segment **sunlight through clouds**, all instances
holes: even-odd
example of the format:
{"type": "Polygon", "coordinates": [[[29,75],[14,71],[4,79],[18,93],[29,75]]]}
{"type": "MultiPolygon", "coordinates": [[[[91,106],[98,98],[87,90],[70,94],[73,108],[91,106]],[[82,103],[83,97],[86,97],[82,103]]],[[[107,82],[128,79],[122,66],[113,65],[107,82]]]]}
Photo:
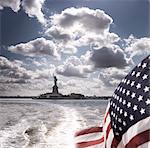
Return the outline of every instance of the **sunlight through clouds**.
{"type": "Polygon", "coordinates": [[[0,81],[0,93],[10,94],[9,92],[16,94],[18,89],[20,94],[24,94],[24,92],[31,92],[28,94],[38,94],[46,91],[50,91],[52,83],[52,78],[55,73],[59,79],[60,91],[64,93],[79,92],[83,94],[107,94],[108,91],[110,95],[114,87],[117,85],[121,78],[131,68],[150,53],[150,37],[147,35],[148,31],[147,3],[144,1],[138,1],[124,2],[126,6],[122,5],[123,2],[117,1],[117,5],[115,5],[114,0],[102,1],[95,0],[95,1],[88,0],[78,1],[74,0],[70,1],[60,0],[52,1],[54,0],[0,0],[0,10],[2,13],[2,41],[0,63],[1,72],[0,81]],[[84,82],[88,84],[85,88],[83,88],[84,82]],[[137,16],[138,20],[133,18],[133,16],[137,16]]]}

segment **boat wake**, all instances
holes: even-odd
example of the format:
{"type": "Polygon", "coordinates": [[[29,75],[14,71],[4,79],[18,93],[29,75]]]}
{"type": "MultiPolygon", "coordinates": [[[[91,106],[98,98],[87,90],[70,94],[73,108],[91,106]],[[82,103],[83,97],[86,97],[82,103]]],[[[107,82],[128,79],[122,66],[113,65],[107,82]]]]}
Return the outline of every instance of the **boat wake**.
{"type": "Polygon", "coordinates": [[[78,113],[75,109],[72,109],[68,107],[63,107],[64,117],[63,119],[62,117],[61,124],[60,123],[58,127],[56,127],[56,128],[53,132],[52,131],[47,139],[48,145],[52,148],[69,148],[67,147],[72,148],[76,147],[74,145],[74,135],[76,131],[80,129],[80,128],[84,126],[85,123],[84,120],[78,113]],[[82,121],[84,122],[81,122],[82,121]]]}
{"type": "MultiPolygon", "coordinates": [[[[74,146],[74,140],[73,142],[75,130],[76,131],[83,126],[79,120],[82,120],[78,113],[77,114],[76,110],[69,107],[64,107],[60,105],[47,105],[42,106],[42,105],[34,107],[35,106],[22,106],[20,103],[17,107],[17,103],[13,108],[11,107],[10,106],[11,112],[5,114],[6,116],[11,116],[11,119],[15,119],[18,115],[17,112],[20,112],[18,119],[15,121],[9,119],[9,117],[5,120],[5,124],[3,121],[3,125],[0,129],[0,147],[3,148],[63,148],[73,148],[74,146]]],[[[9,105],[11,104],[7,104],[7,108],[9,105]]],[[[4,110],[4,105],[3,108],[4,110]]],[[[2,118],[0,121],[1,122],[2,118]]]]}

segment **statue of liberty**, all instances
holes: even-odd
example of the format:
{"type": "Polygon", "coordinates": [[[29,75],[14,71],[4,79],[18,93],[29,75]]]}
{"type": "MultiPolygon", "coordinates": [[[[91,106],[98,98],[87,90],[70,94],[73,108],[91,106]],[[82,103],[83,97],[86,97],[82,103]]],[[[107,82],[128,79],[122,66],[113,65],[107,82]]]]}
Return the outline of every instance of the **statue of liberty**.
{"type": "Polygon", "coordinates": [[[51,93],[58,94],[58,90],[57,81],[57,77],[56,76],[52,76],[54,77],[54,81],[53,92],[51,93]]]}
{"type": "Polygon", "coordinates": [[[54,85],[58,86],[57,85],[57,77],[56,76],[52,76],[54,77],[54,85]]]}

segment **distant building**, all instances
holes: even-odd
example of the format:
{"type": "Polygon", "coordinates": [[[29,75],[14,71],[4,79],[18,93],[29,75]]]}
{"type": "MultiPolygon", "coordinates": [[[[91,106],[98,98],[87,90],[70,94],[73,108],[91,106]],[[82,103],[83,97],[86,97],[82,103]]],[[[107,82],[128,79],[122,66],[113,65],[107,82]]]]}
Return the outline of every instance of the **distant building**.
{"type": "Polygon", "coordinates": [[[72,93],[68,96],[72,98],[76,98],[83,99],[84,97],[84,95],[80,94],[72,93]]]}

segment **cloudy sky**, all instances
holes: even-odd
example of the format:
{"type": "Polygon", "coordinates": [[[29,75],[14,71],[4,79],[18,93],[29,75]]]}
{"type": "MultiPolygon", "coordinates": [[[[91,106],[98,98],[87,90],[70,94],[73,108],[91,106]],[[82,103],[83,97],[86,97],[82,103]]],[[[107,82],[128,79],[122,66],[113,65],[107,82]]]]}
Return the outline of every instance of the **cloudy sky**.
{"type": "Polygon", "coordinates": [[[149,0],[0,0],[0,13],[1,17],[0,22],[0,44],[0,95],[38,95],[46,92],[50,92],[53,85],[53,74],[55,74],[58,78],[59,91],[64,94],[68,94],[72,92],[79,93],[86,95],[111,95],[122,78],[139,62],[150,53],[150,4],[149,0]]]}

